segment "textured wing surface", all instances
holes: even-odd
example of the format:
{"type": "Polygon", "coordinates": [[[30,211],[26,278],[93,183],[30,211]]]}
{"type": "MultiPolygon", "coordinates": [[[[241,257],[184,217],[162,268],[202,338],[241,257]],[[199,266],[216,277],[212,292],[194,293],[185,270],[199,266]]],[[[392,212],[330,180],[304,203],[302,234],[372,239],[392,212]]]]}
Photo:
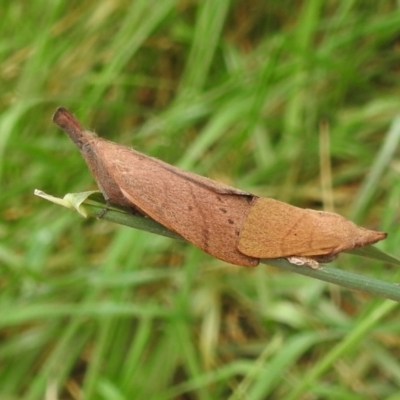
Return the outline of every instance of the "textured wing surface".
{"type": "Polygon", "coordinates": [[[328,254],[341,247],[341,237],[329,227],[330,219],[331,213],[321,213],[316,211],[303,209],[269,198],[259,198],[253,204],[244,223],[240,235],[238,247],[242,253],[253,257],[266,258],[275,258],[291,256],[308,256],[328,254]]]}
{"type": "Polygon", "coordinates": [[[249,194],[197,175],[180,170],[160,161],[125,147],[100,139],[96,144],[96,154],[101,160],[104,170],[114,170],[113,175],[115,182],[127,200],[151,217],[168,228],[178,233],[189,241],[215,257],[234,264],[246,266],[256,266],[260,260],[242,253],[237,248],[239,233],[250,206],[253,197],[249,194]],[[110,158],[110,150],[111,146],[113,154],[110,158]],[[102,156],[107,152],[107,157],[102,156]]]}

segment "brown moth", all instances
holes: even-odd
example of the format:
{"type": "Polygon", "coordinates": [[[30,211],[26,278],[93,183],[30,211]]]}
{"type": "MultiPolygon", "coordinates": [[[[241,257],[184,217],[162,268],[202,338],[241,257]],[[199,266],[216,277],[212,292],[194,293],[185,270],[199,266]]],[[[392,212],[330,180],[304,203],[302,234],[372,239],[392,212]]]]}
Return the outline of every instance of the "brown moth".
{"type": "Polygon", "coordinates": [[[314,268],[318,266],[318,262],[330,262],[341,252],[375,243],[387,237],[386,233],[369,230],[358,226],[349,220],[336,213],[326,212],[300,208],[269,198],[258,198],[254,201],[241,230],[238,247],[242,253],[260,258],[273,258],[286,257],[293,263],[301,265],[305,264],[314,268]]]}
{"type": "Polygon", "coordinates": [[[106,200],[111,203],[135,209],[155,220],[211,255],[229,263],[245,266],[256,266],[261,258],[277,258],[284,257],[294,264],[308,265],[314,268],[318,267],[318,262],[328,262],[333,260],[340,252],[374,243],[385,238],[386,233],[371,231],[357,226],[352,222],[337,214],[298,208],[269,198],[259,198],[252,194],[183,170],[129,148],[98,137],[93,133],[82,128],[78,120],[64,108],[58,108],[52,120],[65,131],[78,147],[106,200]]]}

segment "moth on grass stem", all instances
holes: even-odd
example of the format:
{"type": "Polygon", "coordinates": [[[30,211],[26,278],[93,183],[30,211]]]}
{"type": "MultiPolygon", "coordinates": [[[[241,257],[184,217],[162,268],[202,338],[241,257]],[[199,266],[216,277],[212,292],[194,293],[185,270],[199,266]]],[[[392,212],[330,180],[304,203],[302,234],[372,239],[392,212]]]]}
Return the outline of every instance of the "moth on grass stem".
{"type": "Polygon", "coordinates": [[[273,199],[258,197],[252,194],[190,172],[185,171],[157,159],[99,137],[93,133],[82,128],[78,120],[64,108],[58,108],[53,118],[54,122],[64,130],[78,147],[107,202],[141,212],[178,234],[207,253],[221,260],[241,266],[256,266],[261,258],[277,258],[284,257],[294,263],[318,267],[318,262],[329,262],[343,251],[372,244],[385,238],[387,234],[362,228],[338,214],[299,208],[273,199]]]}

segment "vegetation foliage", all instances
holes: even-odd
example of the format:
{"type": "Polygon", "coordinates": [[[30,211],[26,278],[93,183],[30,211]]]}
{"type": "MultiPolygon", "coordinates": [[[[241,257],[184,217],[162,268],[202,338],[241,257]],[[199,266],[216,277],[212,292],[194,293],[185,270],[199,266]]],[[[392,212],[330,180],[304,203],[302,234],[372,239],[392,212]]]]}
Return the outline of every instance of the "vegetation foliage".
{"type": "MultiPolygon", "coordinates": [[[[50,121],[57,106],[65,106],[102,136],[178,166],[263,196],[273,197],[303,207],[334,210],[364,226],[389,232],[389,237],[378,246],[398,257],[400,179],[398,118],[400,111],[399,39],[400,9],[395,1],[282,1],[146,0],[25,2],[18,0],[3,6],[0,46],[0,72],[2,79],[0,126],[0,286],[0,398],[9,399],[262,399],[396,399],[400,388],[399,342],[400,334],[398,304],[265,266],[250,270],[221,263],[188,244],[101,221],[89,220],[32,196],[35,187],[56,195],[95,189],[94,181],[75,147],[50,121]]],[[[338,267],[396,283],[400,272],[381,262],[343,255],[334,263],[338,267]]]]}

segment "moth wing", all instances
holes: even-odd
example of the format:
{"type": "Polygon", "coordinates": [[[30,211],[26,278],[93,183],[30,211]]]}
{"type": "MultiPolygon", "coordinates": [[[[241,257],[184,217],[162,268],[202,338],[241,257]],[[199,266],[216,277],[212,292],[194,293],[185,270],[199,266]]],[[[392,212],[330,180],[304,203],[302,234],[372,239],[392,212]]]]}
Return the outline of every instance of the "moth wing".
{"type": "Polygon", "coordinates": [[[109,155],[110,142],[100,140],[96,145],[97,156],[101,157],[105,170],[114,170],[113,178],[126,199],[133,205],[158,222],[179,234],[192,243],[215,257],[234,264],[246,266],[256,266],[260,260],[242,253],[237,248],[239,232],[249,208],[252,199],[251,195],[240,191],[231,193],[228,187],[223,186],[221,193],[214,189],[218,183],[193,174],[186,174],[156,159],[122,146],[114,147],[113,158],[101,156],[106,148],[109,155]]]}
{"type": "Polygon", "coordinates": [[[342,243],[340,236],[335,233],[322,218],[320,213],[313,210],[302,209],[273,199],[265,198],[259,198],[252,205],[240,233],[238,248],[242,253],[252,257],[265,258],[275,258],[291,256],[311,256],[328,254],[334,252],[341,247],[342,243]]]}

